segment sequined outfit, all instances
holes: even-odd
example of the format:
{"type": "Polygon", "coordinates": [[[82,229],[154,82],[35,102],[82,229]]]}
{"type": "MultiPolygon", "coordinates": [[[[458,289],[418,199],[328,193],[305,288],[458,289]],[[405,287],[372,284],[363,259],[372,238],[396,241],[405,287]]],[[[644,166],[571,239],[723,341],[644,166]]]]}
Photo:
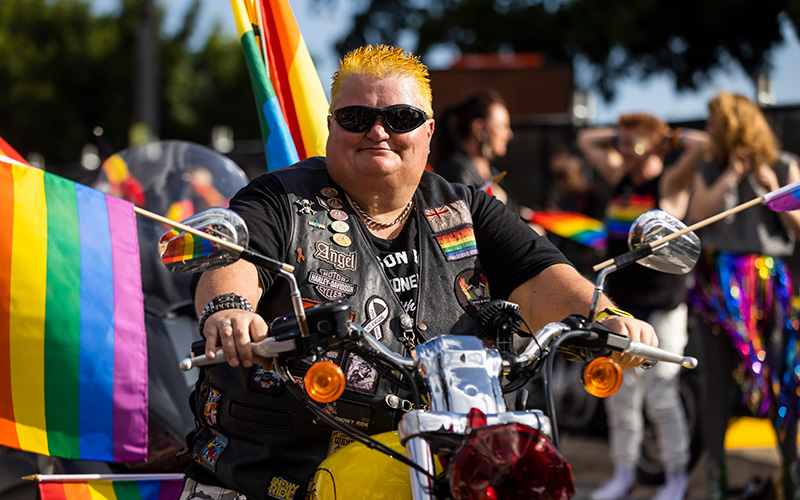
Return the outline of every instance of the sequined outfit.
{"type": "Polygon", "coordinates": [[[758,416],[772,416],[777,428],[785,429],[789,421],[797,418],[800,386],[800,355],[800,347],[797,342],[797,321],[793,316],[791,302],[792,291],[791,272],[781,258],[754,254],[740,255],[725,252],[707,252],[696,267],[696,283],[691,295],[692,305],[705,321],[720,328],[732,341],[741,363],[734,375],[742,390],[744,399],[750,409],[758,416]],[[770,352],[769,345],[774,344],[780,354],[770,352]]]}

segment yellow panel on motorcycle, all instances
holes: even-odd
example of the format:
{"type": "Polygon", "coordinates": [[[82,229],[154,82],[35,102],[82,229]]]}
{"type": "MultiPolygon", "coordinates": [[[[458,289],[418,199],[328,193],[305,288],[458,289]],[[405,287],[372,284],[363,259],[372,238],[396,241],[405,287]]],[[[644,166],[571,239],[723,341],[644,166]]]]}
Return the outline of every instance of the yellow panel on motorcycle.
{"type": "Polygon", "coordinates": [[[327,361],[320,361],[310,367],[305,376],[304,385],[309,396],[315,401],[322,403],[328,403],[336,400],[341,396],[345,388],[346,383],[344,374],[341,368],[333,362],[327,361]]]}
{"type": "Polygon", "coordinates": [[[600,357],[593,360],[585,366],[583,376],[583,382],[585,390],[590,394],[600,398],[604,398],[612,395],[618,391],[622,384],[623,376],[620,366],[613,360],[607,357],[600,357]]]}

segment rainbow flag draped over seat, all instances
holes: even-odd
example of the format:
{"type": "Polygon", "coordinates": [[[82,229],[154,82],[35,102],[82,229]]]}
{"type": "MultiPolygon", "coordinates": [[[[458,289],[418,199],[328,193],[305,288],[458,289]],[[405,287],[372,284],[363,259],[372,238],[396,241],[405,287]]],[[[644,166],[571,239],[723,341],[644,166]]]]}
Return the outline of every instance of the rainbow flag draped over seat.
{"type": "MultiPolygon", "coordinates": [[[[41,500],[177,500],[183,490],[184,478],[170,478],[168,479],[147,479],[85,480],[43,481],[39,483],[39,488],[41,500]]],[[[161,476],[175,476],[175,474],[161,474],[161,476]]],[[[131,475],[132,478],[139,475],[131,475]]]]}
{"type": "Polygon", "coordinates": [[[328,102],[305,44],[288,3],[284,0],[231,0],[238,32],[250,75],[257,106],[269,171],[274,171],[311,156],[324,156],[327,137],[327,122],[328,102]]]}
{"type": "Polygon", "coordinates": [[[132,204],[4,157],[0,157],[0,278],[0,445],[63,458],[111,461],[141,461],[147,457],[147,351],[136,223],[132,204]]]}
{"type": "Polygon", "coordinates": [[[524,219],[540,225],[546,230],[564,238],[572,240],[595,249],[604,249],[606,242],[606,229],[601,221],[576,212],[561,212],[535,211],[527,210],[522,213],[524,219]]]}

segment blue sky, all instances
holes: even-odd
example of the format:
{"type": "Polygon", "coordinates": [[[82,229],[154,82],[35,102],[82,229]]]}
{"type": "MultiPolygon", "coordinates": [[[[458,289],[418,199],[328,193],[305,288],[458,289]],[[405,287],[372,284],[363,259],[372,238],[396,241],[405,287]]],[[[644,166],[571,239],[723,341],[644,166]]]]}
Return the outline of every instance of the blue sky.
{"type": "MultiPolygon", "coordinates": [[[[668,120],[698,119],[704,117],[706,103],[718,90],[723,89],[753,97],[755,92],[753,83],[738,69],[731,65],[728,69],[715,72],[712,76],[712,83],[692,93],[677,93],[671,81],[665,77],[653,77],[641,82],[638,78],[630,78],[619,82],[616,100],[606,103],[599,99],[595,100],[595,121],[600,124],[614,121],[619,113],[634,111],[648,111],[668,120]]],[[[346,7],[353,4],[355,0],[339,0],[333,5],[307,0],[294,0],[290,3],[311,55],[314,60],[324,88],[329,88],[330,76],[337,65],[337,56],[333,49],[333,44],[349,27],[350,20],[346,7]]],[[[784,44],[773,53],[773,87],[777,105],[800,104],[800,43],[792,27],[786,22],[784,26],[784,44]]],[[[201,37],[217,23],[234,36],[236,31],[229,0],[203,0],[201,8],[201,37]]],[[[167,9],[167,30],[177,24],[189,0],[156,0],[167,9]]],[[[96,11],[101,12],[118,8],[119,0],[92,0],[96,11]]],[[[437,63],[429,61],[432,68],[437,63]]]]}

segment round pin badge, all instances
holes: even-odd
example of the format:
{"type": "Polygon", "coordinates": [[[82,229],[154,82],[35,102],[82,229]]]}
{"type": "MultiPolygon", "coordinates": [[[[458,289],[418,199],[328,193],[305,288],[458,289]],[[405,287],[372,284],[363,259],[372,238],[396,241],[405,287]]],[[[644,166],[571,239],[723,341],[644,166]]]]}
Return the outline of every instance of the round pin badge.
{"type": "Polygon", "coordinates": [[[349,247],[352,243],[350,239],[347,235],[341,233],[337,233],[332,236],[333,241],[338,245],[344,247],[349,247]]]}
{"type": "Polygon", "coordinates": [[[333,197],[337,195],[338,195],[338,191],[336,189],[329,187],[325,187],[320,190],[320,193],[324,196],[329,197],[333,197]]]}
{"type": "Polygon", "coordinates": [[[335,220],[335,221],[331,223],[331,229],[337,233],[344,233],[350,230],[349,226],[346,222],[339,220],[335,220]]]}
{"type": "Polygon", "coordinates": [[[333,209],[341,209],[345,206],[342,200],[338,198],[330,198],[327,200],[327,204],[333,209]]]}
{"type": "Polygon", "coordinates": [[[338,209],[334,209],[329,212],[330,217],[336,220],[341,221],[345,221],[348,219],[348,215],[343,211],[338,209]]]}

